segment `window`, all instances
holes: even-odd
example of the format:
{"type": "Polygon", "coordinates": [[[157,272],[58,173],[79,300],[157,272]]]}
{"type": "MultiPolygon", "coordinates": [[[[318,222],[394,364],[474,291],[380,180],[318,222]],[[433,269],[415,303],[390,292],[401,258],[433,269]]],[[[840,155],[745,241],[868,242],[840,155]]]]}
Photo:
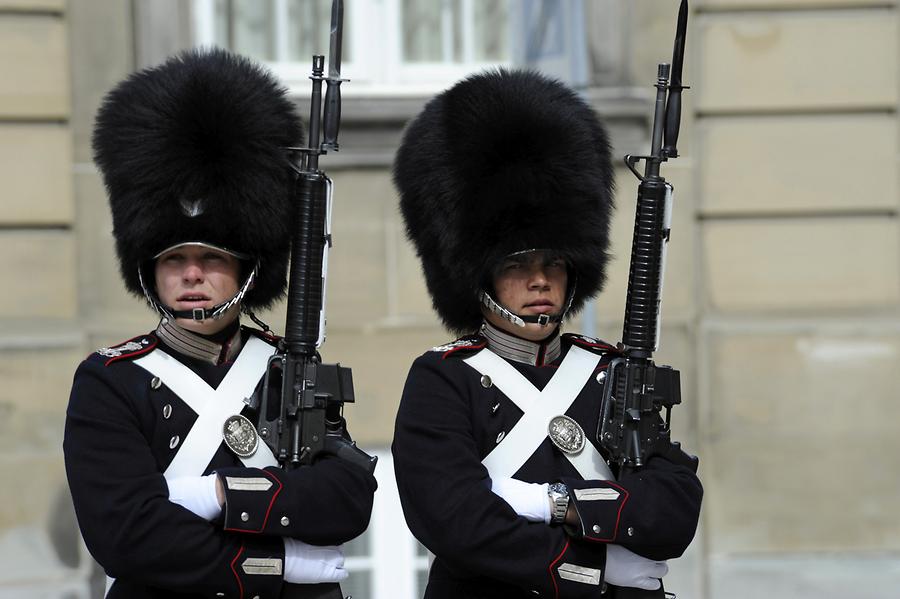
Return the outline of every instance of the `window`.
{"type": "MultiPolygon", "coordinates": [[[[397,93],[439,89],[468,74],[486,67],[510,62],[510,0],[345,0],[342,75],[354,83],[341,89],[351,94],[355,91],[397,93]]],[[[331,0],[193,0],[193,36],[197,45],[218,45],[267,63],[294,91],[307,92],[309,85],[308,79],[312,54],[328,54],[331,0]]]]}
{"type": "Polygon", "coordinates": [[[366,450],[379,458],[375,473],[378,484],[370,526],[362,536],[344,546],[346,568],[351,576],[341,584],[343,593],[357,598],[376,599],[417,599],[423,596],[429,567],[429,553],[409,532],[403,516],[396,484],[391,454],[388,449],[374,451],[366,450]]]}

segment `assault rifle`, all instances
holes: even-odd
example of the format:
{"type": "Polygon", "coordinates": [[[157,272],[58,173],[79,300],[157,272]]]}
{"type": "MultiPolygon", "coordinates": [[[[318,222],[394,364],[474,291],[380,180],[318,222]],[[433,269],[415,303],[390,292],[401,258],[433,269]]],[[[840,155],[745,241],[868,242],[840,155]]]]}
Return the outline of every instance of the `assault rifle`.
{"type": "MultiPolygon", "coordinates": [[[[325,339],[325,285],[331,234],[332,181],[318,166],[318,157],[330,150],[337,151],[341,101],[340,84],[343,0],[332,0],[329,74],[324,76],[324,55],[314,55],[312,61],[312,85],[308,145],[304,148],[288,148],[300,159],[292,166],[297,173],[296,188],[295,225],[291,241],[291,254],[285,334],[277,353],[270,358],[257,403],[260,415],[259,436],[271,449],[282,468],[291,469],[309,465],[323,452],[339,456],[373,473],[378,458],[370,456],[345,439],[343,405],[354,401],[351,369],[337,364],[323,364],[317,350],[325,339]],[[322,82],[327,84],[324,111],[322,116],[322,82]]],[[[338,584],[300,585],[297,591],[284,595],[307,598],[343,597],[338,584]]]]}
{"type": "MultiPolygon", "coordinates": [[[[622,342],[618,344],[623,355],[610,363],[604,386],[597,440],[607,450],[611,461],[619,466],[620,474],[639,469],[652,455],[660,455],[696,470],[698,459],[683,452],[678,444],[671,441],[670,417],[672,407],[681,403],[679,371],[669,366],[656,365],[651,356],[658,346],[660,323],[660,304],[667,246],[670,237],[673,186],[660,175],[660,163],[678,157],[677,145],[681,112],[682,70],[688,14],[688,0],[681,0],[672,64],[658,64],[655,109],[652,131],[650,156],[625,155],[625,163],[640,181],[638,192],[622,342]],[[636,166],[642,159],[645,163],[644,174],[639,173],[636,166]]],[[[630,598],[666,597],[662,585],[658,591],[647,591],[631,588],[617,588],[616,599],[630,598]]]]}

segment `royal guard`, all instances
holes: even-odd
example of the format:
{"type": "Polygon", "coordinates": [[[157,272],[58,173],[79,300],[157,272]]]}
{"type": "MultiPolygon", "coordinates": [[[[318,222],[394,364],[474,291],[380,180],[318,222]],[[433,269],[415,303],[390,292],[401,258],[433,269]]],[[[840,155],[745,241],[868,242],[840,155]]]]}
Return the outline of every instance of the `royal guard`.
{"type": "Polygon", "coordinates": [[[692,541],[698,522],[703,487],[692,469],[660,455],[652,458],[638,472],[624,473],[609,465],[596,435],[607,367],[617,348],[597,339],[560,332],[560,326],[603,287],[614,182],[608,136],[593,110],[564,84],[532,72],[500,70],[472,76],[434,98],[407,128],[393,170],[407,231],[420,257],[433,305],[448,329],[464,337],[426,352],[413,362],[402,396],[392,448],[399,491],[407,523],[416,537],[435,555],[425,596],[429,599],[567,597],[598,597],[616,594],[622,588],[658,590],[670,559],[680,556],[692,541]]]}
{"type": "Polygon", "coordinates": [[[77,368],[67,412],[64,446],[66,470],[78,521],[88,549],[108,575],[107,598],[217,597],[275,599],[302,585],[337,582],[346,577],[340,545],[362,533],[368,525],[376,483],[369,471],[327,454],[310,466],[288,471],[278,468],[271,450],[260,440],[255,427],[260,417],[250,401],[279,340],[272,334],[240,325],[240,314],[268,307],[285,294],[294,176],[286,148],[300,146],[304,131],[284,88],[264,69],[244,58],[219,50],[192,50],[129,76],[107,95],[97,116],[92,146],[107,189],[120,268],[127,290],[144,298],[162,317],[156,330],[93,353],[77,368]]]}

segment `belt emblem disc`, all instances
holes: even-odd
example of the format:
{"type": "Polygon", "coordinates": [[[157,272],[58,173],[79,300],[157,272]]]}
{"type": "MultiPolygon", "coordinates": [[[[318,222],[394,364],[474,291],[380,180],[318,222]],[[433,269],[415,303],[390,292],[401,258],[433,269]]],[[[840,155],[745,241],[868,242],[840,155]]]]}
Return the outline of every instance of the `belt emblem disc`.
{"type": "Polygon", "coordinates": [[[585,435],[581,426],[573,419],[564,415],[560,415],[551,419],[548,428],[548,434],[553,444],[563,452],[569,454],[574,454],[580,452],[583,448],[585,444],[585,435]]]}
{"type": "Polygon", "coordinates": [[[250,457],[256,452],[258,444],[258,439],[257,432],[251,421],[242,415],[232,415],[225,422],[223,426],[223,440],[232,452],[241,457],[250,457]]]}

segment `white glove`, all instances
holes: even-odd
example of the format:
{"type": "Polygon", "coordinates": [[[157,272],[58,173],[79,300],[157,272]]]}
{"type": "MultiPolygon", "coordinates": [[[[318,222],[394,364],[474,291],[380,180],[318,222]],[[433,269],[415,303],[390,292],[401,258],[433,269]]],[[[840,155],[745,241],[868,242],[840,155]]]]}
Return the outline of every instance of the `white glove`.
{"type": "Polygon", "coordinates": [[[332,582],[340,582],[348,577],[348,573],[344,568],[344,556],[340,546],[314,546],[295,539],[283,537],[285,548],[284,573],[284,581],[289,583],[302,584],[310,584],[332,582]]]}
{"type": "Polygon", "coordinates": [[[548,494],[548,483],[528,483],[511,478],[501,478],[491,480],[491,490],[509,504],[517,514],[532,522],[543,522],[549,524],[551,517],[550,501],[548,494]]]}
{"type": "Polygon", "coordinates": [[[178,504],[200,517],[209,521],[216,519],[220,514],[222,509],[218,501],[216,493],[216,474],[211,474],[204,476],[188,476],[176,478],[167,482],[169,491],[169,501],[178,504]]]}
{"type": "Polygon", "coordinates": [[[661,584],[660,579],[668,573],[668,567],[666,561],[657,561],[648,559],[634,553],[621,546],[610,544],[607,548],[606,570],[605,581],[616,586],[637,588],[647,590],[658,590],[661,584]]]}

